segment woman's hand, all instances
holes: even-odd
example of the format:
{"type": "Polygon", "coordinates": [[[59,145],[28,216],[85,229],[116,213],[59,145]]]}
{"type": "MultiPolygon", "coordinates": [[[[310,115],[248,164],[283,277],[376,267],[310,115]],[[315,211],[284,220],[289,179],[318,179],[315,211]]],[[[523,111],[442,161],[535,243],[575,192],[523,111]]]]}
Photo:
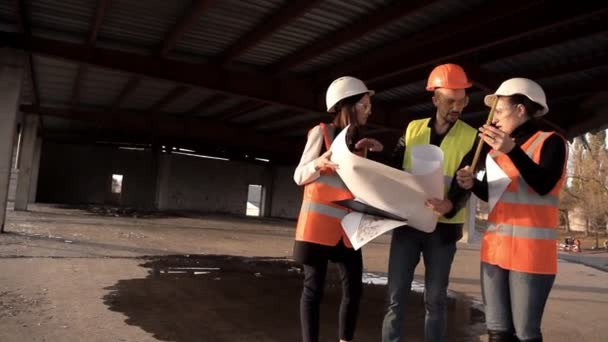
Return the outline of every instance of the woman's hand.
{"type": "Polygon", "coordinates": [[[479,136],[485,142],[495,150],[505,153],[509,153],[515,146],[514,140],[506,133],[495,127],[487,124],[479,128],[480,133],[479,136]]]}
{"type": "Polygon", "coordinates": [[[378,140],[371,138],[364,138],[360,140],[355,144],[355,149],[358,150],[367,150],[373,152],[381,152],[383,149],[383,145],[378,140]]]}
{"type": "Polygon", "coordinates": [[[330,160],[332,152],[331,154],[330,149],[314,160],[315,170],[318,171],[322,169],[323,168],[328,169],[334,171],[338,168],[338,164],[335,163],[330,160]]]}
{"type": "Polygon", "coordinates": [[[473,187],[474,183],[474,180],[473,173],[468,165],[463,168],[457,171],[456,176],[457,183],[462,189],[469,190],[473,187]]]}

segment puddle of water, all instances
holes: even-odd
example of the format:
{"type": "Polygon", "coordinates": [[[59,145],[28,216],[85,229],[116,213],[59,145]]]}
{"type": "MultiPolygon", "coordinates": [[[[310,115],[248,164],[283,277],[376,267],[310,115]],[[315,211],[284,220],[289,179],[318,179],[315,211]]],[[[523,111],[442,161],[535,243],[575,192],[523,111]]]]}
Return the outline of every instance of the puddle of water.
{"type": "MultiPolygon", "coordinates": [[[[299,304],[303,277],[300,266],[285,259],[263,258],[251,258],[210,255],[193,255],[189,256],[169,256],[148,258],[142,266],[150,269],[148,278],[123,280],[108,288],[109,292],[103,299],[111,310],[126,314],[126,323],[140,327],[161,341],[207,341],[211,342],[254,341],[300,341],[299,304]]],[[[368,273],[364,277],[365,283],[356,336],[357,341],[379,341],[386,297],[386,277],[368,273]]],[[[458,296],[451,296],[449,303],[448,337],[450,341],[475,341],[483,332],[483,313],[458,296]]],[[[341,289],[335,267],[329,266],[325,295],[321,310],[321,341],[337,342],[337,320],[341,289]]],[[[413,290],[410,299],[406,328],[408,340],[417,341],[422,339],[424,319],[424,306],[421,292],[413,290]]]]}

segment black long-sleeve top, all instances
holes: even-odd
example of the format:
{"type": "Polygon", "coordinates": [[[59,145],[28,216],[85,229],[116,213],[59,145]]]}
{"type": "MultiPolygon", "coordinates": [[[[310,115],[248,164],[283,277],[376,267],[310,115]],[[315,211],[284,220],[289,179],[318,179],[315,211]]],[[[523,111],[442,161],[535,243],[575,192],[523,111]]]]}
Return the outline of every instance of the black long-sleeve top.
{"type": "MultiPolygon", "coordinates": [[[[560,179],[566,162],[566,144],[563,138],[558,135],[552,135],[546,139],[542,147],[539,164],[536,164],[525,152],[521,147],[527,140],[540,130],[540,128],[535,120],[529,120],[515,129],[511,136],[515,140],[516,146],[507,155],[513,163],[526,183],[540,195],[546,195],[553,189],[560,179]]],[[[475,180],[472,190],[475,195],[484,201],[488,201],[488,190],[487,175],[484,175],[483,181],[475,180]]]]}

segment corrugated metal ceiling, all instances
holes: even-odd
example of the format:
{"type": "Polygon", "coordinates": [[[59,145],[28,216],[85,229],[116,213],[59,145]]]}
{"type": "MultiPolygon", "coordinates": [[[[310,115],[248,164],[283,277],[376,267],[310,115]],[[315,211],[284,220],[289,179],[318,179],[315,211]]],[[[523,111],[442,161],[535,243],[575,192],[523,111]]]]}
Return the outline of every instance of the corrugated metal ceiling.
{"type": "MultiPolygon", "coordinates": [[[[608,32],[584,28],[605,18],[605,8],[593,18],[539,32],[523,32],[521,38],[487,46],[462,54],[462,60],[474,65],[479,60],[479,69],[496,84],[504,75],[521,74],[541,75],[537,81],[550,89],[559,88],[562,92],[570,85],[593,83],[608,76],[608,32]],[[519,43],[543,42],[544,37],[562,33],[566,36],[581,28],[596,34],[527,51],[515,49],[519,43]],[[497,46],[509,54],[497,57],[493,50],[497,46]]],[[[257,75],[271,76],[266,67],[273,66],[332,33],[353,25],[366,25],[365,19],[384,8],[398,3],[384,0],[356,1],[325,0],[317,3],[304,14],[281,27],[236,57],[227,65],[217,66],[232,71],[255,71],[257,75]]],[[[242,37],[264,23],[279,10],[293,3],[286,0],[243,1],[239,0],[214,1],[194,23],[183,32],[166,58],[184,60],[195,63],[211,63],[242,37]]],[[[297,65],[285,77],[310,78],[310,82],[317,82],[327,68],[396,44],[408,44],[410,37],[422,32],[438,28],[443,22],[463,16],[489,3],[482,0],[439,0],[353,40],[342,43],[297,65]]],[[[190,13],[193,4],[190,0],[164,1],[113,0],[101,23],[95,46],[157,57],[160,46],[190,13]]],[[[32,0],[24,2],[30,30],[34,36],[82,44],[86,42],[98,4],[98,0],[32,0]]],[[[188,89],[161,108],[160,112],[181,115],[197,107],[196,117],[212,117],[234,107],[241,111],[237,116],[228,115],[227,124],[247,125],[291,108],[279,98],[260,108],[246,109],[255,96],[227,91],[219,80],[217,89],[205,89],[185,84],[188,89]],[[217,97],[222,100],[212,101],[208,108],[198,108],[200,103],[217,97]],[[217,96],[220,92],[229,96],[217,96]]],[[[71,107],[79,63],[35,54],[34,65],[42,106],[71,107]]],[[[94,109],[110,107],[136,74],[90,66],[83,69],[78,90],[79,106],[94,109]]],[[[145,77],[127,94],[118,110],[144,111],[184,83],[145,77]]],[[[387,105],[412,102],[424,95],[425,80],[394,77],[398,82],[390,82],[374,97],[374,101],[387,105]]],[[[292,124],[299,126],[328,116],[321,112],[303,112],[291,107],[295,116],[276,115],[272,122],[259,124],[261,130],[284,130],[292,124]]],[[[0,29],[14,32],[17,21],[13,2],[0,2],[0,29]]],[[[31,82],[26,75],[22,104],[33,103],[33,94],[31,82]]],[[[406,109],[418,115],[433,111],[430,101],[406,109]]],[[[484,92],[474,88],[470,91],[473,108],[479,108],[484,92]]],[[[320,105],[326,85],[321,83],[314,91],[320,105]]],[[[423,55],[433,51],[419,51],[423,55]]],[[[248,87],[256,83],[248,81],[248,87]]]]}
{"type": "Polygon", "coordinates": [[[40,97],[41,105],[64,105],[69,103],[72,93],[72,89],[78,66],[77,64],[47,57],[34,56],[34,69],[37,75],[37,79],[40,90],[40,97]]]}
{"type": "Polygon", "coordinates": [[[117,98],[120,92],[129,80],[130,75],[119,71],[96,67],[87,67],[86,72],[83,73],[80,94],[80,102],[86,106],[101,107],[108,107],[112,105],[112,101],[117,98]]]}
{"type": "Polygon", "coordinates": [[[279,0],[267,1],[258,1],[225,0],[218,1],[202,16],[197,25],[192,28],[189,32],[185,33],[176,48],[177,52],[183,52],[200,55],[208,57],[215,56],[223,51],[240,37],[264,21],[266,17],[276,10],[283,2],[279,0]]]}
{"type": "Polygon", "coordinates": [[[95,11],[97,4],[97,0],[61,0],[61,6],[58,6],[57,1],[49,0],[38,0],[28,3],[27,8],[31,19],[32,29],[40,30],[49,29],[54,31],[65,32],[81,37],[82,41],[86,39],[95,11]]]}
{"type": "Polygon", "coordinates": [[[161,0],[148,0],[144,1],[122,0],[113,0],[108,11],[98,36],[100,40],[111,40],[117,42],[144,47],[151,49],[158,48],[167,35],[186,11],[189,1],[183,0],[175,0],[171,1],[161,0]]]}
{"type": "MultiPolygon", "coordinates": [[[[408,36],[439,24],[443,19],[458,16],[482,2],[481,0],[471,0],[467,1],[457,0],[448,0],[450,1],[434,2],[418,10],[407,16],[356,39],[355,41],[345,44],[316,57],[296,69],[297,72],[308,72],[319,68],[338,63],[345,59],[357,56],[365,55],[365,52],[389,44],[399,44],[407,42],[408,36]]],[[[360,24],[364,24],[363,20],[360,24]]]]}

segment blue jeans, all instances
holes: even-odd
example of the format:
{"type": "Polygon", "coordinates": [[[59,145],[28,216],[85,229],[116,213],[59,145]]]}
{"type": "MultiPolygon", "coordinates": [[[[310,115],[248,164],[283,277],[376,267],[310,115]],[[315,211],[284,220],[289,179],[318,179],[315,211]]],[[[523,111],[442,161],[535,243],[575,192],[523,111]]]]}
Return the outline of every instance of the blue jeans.
{"type": "Polygon", "coordinates": [[[532,340],[542,338],[541,329],[541,322],[545,304],[555,279],[555,275],[536,274],[512,271],[493,265],[481,262],[481,277],[482,293],[485,309],[486,323],[488,330],[514,333],[520,341],[532,340]]]}
{"type": "Polygon", "coordinates": [[[392,234],[389,262],[388,287],[389,304],[384,318],[382,330],[382,342],[400,342],[402,338],[406,312],[405,308],[407,299],[410,292],[415,269],[422,253],[425,268],[425,288],[424,297],[426,313],[425,318],[425,341],[439,342],[445,340],[445,336],[447,313],[447,291],[451,266],[456,250],[456,242],[443,242],[438,231],[443,228],[448,229],[455,229],[452,227],[445,227],[438,223],[437,229],[432,233],[426,233],[407,227],[396,228],[392,234]]]}

